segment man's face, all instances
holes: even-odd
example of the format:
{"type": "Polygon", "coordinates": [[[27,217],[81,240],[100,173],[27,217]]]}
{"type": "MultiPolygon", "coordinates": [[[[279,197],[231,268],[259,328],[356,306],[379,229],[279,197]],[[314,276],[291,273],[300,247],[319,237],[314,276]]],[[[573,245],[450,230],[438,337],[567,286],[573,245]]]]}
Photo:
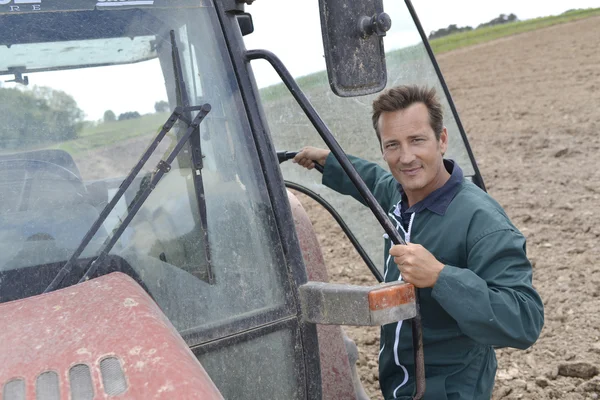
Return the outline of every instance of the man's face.
{"type": "Polygon", "coordinates": [[[442,132],[439,140],[437,140],[429,121],[429,115],[427,107],[422,103],[416,103],[404,110],[392,112],[385,112],[380,115],[378,126],[381,138],[383,155],[393,175],[403,188],[410,200],[420,201],[430,193],[445,183],[444,177],[447,173],[443,165],[443,155],[447,149],[448,136],[445,127],[442,132]]]}

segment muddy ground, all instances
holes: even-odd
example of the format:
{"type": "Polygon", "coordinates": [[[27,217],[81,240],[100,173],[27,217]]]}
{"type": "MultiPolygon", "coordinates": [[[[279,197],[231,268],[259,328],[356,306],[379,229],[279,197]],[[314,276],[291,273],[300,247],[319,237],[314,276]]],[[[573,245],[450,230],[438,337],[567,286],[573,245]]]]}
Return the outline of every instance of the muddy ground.
{"type": "MultiPolygon", "coordinates": [[[[540,339],[533,347],[525,351],[506,349],[497,351],[499,365],[493,399],[598,399],[600,394],[600,266],[598,241],[600,234],[600,153],[600,18],[596,17],[552,27],[441,55],[438,60],[456,104],[489,192],[502,204],[513,221],[528,238],[528,252],[534,266],[534,284],[544,300],[546,320],[540,339]]],[[[327,213],[303,199],[316,228],[330,269],[329,274],[332,281],[362,284],[373,281],[372,277],[327,213]]],[[[360,352],[359,371],[370,398],[381,398],[377,377],[378,328],[348,328],[347,332],[357,342],[360,352]]]]}

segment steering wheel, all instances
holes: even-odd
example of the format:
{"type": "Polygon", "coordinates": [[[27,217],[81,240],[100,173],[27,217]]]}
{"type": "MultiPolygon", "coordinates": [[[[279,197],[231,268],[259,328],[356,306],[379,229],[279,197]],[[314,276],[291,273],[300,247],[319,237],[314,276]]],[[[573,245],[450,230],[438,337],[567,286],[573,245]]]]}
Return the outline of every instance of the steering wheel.
{"type": "Polygon", "coordinates": [[[25,175],[22,186],[19,193],[19,198],[16,209],[20,211],[25,211],[29,209],[28,205],[33,181],[35,176],[43,172],[50,172],[68,182],[73,186],[77,195],[83,198],[87,197],[87,192],[81,179],[72,171],[60,165],[51,162],[32,159],[6,159],[0,161],[0,169],[5,170],[10,170],[25,169],[25,175]]]}

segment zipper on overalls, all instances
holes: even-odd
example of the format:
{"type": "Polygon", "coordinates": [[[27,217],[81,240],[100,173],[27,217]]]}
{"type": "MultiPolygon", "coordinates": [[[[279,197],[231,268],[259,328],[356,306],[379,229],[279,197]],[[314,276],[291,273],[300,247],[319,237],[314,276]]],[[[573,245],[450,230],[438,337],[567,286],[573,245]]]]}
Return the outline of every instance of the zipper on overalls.
{"type": "MultiPolygon", "coordinates": [[[[388,215],[393,217],[396,221],[396,229],[400,228],[404,234],[404,239],[406,243],[410,243],[412,227],[415,216],[416,213],[412,212],[409,222],[408,228],[406,231],[402,225],[402,218],[401,214],[402,212],[401,207],[401,203],[399,203],[396,207],[397,210],[399,210],[400,215],[397,217],[401,219],[399,221],[390,213],[388,213],[388,215]]],[[[389,239],[389,235],[387,233],[383,234],[384,239],[389,239]]]]}
{"type": "MultiPolygon", "coordinates": [[[[406,231],[402,225],[402,219],[401,214],[399,215],[400,220],[394,217],[392,213],[387,214],[392,217],[396,222],[396,230],[400,229],[404,234],[404,239],[406,243],[410,243],[412,227],[415,216],[416,213],[412,212],[409,222],[408,228],[406,231]]],[[[391,255],[388,255],[384,267],[384,281],[386,281],[387,273],[389,270],[388,266],[391,259],[391,255]]],[[[401,203],[396,204],[396,210],[393,211],[395,215],[397,210],[400,213],[401,213],[401,203]]],[[[385,239],[389,239],[389,235],[386,233],[384,233],[383,236],[385,239]]],[[[399,274],[398,280],[401,280],[401,274],[399,274]]]]}

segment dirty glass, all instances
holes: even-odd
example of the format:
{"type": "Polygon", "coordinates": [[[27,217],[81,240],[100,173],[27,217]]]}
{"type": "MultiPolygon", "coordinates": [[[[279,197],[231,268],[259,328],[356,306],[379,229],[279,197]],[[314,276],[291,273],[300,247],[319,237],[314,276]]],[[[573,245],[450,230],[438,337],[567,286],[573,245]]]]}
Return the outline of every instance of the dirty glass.
{"type": "Polygon", "coordinates": [[[302,374],[295,370],[295,365],[303,365],[294,349],[301,345],[296,342],[297,333],[286,329],[277,331],[258,337],[254,337],[232,346],[228,344],[214,346],[212,350],[197,357],[208,371],[220,371],[220,373],[212,374],[211,378],[222,394],[227,399],[284,399],[289,400],[306,398],[304,393],[305,387],[298,379],[302,374]]]}
{"type": "MultiPolygon", "coordinates": [[[[387,170],[371,121],[371,104],[378,94],[349,98],[340,98],[333,94],[329,87],[320,34],[297,36],[297,43],[290,40],[280,49],[282,61],[287,64],[305,94],[332,132],[346,153],[377,163],[387,170]],[[287,54],[287,49],[312,49],[311,54],[315,54],[314,60],[305,55],[300,61],[295,58],[292,50],[287,54]],[[310,65],[316,72],[306,74],[302,66],[310,65]]],[[[445,158],[456,160],[467,176],[474,176],[474,170],[440,81],[405,3],[401,0],[384,0],[384,9],[391,17],[392,27],[384,39],[388,80],[387,88],[404,84],[427,85],[436,89],[444,109],[444,122],[449,134],[449,148],[445,158]]],[[[270,131],[277,149],[292,151],[308,146],[326,147],[315,129],[283,85],[272,79],[273,75],[266,71],[266,66],[253,63],[259,84],[270,131]]],[[[367,208],[358,202],[336,193],[321,184],[321,175],[314,170],[308,171],[290,162],[280,165],[284,179],[298,183],[316,192],[333,205],[343,218],[375,264],[383,270],[383,230],[367,208]]],[[[298,19],[298,24],[318,24],[319,17],[310,11],[311,5],[306,3],[298,13],[304,17],[298,19]]],[[[266,46],[251,35],[247,39],[247,48],[261,48],[266,46]]],[[[289,20],[287,29],[292,30],[297,27],[289,20]]]]}
{"type": "MultiPolygon", "coordinates": [[[[233,72],[214,9],[204,1],[177,1],[187,7],[155,7],[95,9],[64,12],[10,15],[0,10],[0,302],[41,293],[75,249],[179,102],[176,89],[170,31],[175,33],[190,105],[211,104],[212,110],[199,129],[203,169],[196,169],[191,161],[192,147],[186,145],[160,183],[156,186],[110,252],[109,259],[132,269],[168,317],[191,345],[267,323],[265,315],[278,316],[290,314],[285,264],[263,178],[233,72]],[[202,208],[206,209],[210,267],[207,261],[200,215],[202,208]]],[[[129,212],[131,205],[152,176],[158,162],[171,151],[187,126],[179,122],[166,136],[82,254],[82,263],[94,259],[104,242],[129,212]]],[[[87,264],[72,271],[76,283],[87,264]]]]}

